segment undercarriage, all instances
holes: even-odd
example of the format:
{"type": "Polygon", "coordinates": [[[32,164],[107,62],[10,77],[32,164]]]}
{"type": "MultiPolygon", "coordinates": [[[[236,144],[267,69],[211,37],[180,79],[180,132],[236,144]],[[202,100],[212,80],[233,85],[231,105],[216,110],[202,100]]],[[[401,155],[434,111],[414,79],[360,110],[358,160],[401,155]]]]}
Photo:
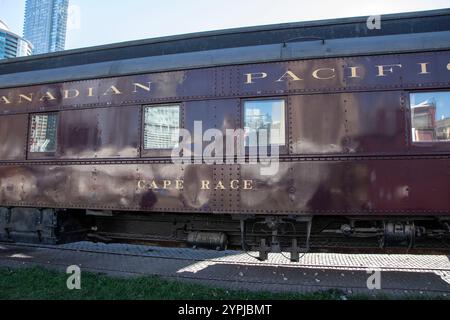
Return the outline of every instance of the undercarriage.
{"type": "Polygon", "coordinates": [[[257,259],[265,261],[270,253],[282,253],[292,261],[299,261],[303,254],[310,252],[395,253],[440,254],[450,254],[450,217],[434,216],[378,216],[374,217],[356,216],[306,216],[214,215],[163,213],[144,213],[103,211],[18,208],[0,208],[0,241],[42,244],[57,244],[81,241],[135,243],[154,245],[191,247],[218,250],[234,249],[246,251],[257,259]]]}

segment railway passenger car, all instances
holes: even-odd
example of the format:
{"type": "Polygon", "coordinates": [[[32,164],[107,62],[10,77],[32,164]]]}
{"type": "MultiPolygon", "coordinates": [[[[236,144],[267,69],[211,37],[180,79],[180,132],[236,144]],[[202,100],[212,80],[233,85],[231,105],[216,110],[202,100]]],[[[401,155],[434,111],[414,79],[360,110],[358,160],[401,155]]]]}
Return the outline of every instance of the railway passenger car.
{"type": "Polygon", "coordinates": [[[297,261],[301,253],[310,251],[431,252],[448,252],[450,223],[450,9],[382,16],[380,29],[371,30],[366,26],[367,17],[295,23],[192,34],[124,43],[0,61],[0,241],[59,243],[83,240],[196,246],[216,249],[235,248],[259,252],[259,259],[264,260],[270,252],[290,252],[290,260],[297,261]],[[252,141],[249,137],[268,131],[266,154],[276,166],[276,173],[266,174],[262,156],[252,157],[252,151],[263,145],[260,140],[252,141]],[[203,156],[210,143],[218,139],[217,133],[223,133],[222,147],[233,145],[235,153],[207,159],[203,156]],[[180,153],[184,161],[173,161],[174,150],[181,145],[181,132],[193,133],[184,143],[192,152],[180,153]],[[216,135],[205,134],[213,128],[216,135]]]}

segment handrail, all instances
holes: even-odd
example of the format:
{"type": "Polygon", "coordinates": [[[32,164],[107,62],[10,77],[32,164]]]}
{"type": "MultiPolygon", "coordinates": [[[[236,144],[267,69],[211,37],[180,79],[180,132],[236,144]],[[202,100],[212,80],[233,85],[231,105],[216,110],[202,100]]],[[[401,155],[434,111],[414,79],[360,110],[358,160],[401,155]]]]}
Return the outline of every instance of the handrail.
{"type": "Polygon", "coordinates": [[[322,45],[325,45],[325,39],[320,37],[312,36],[305,36],[303,37],[298,37],[289,39],[284,41],[283,43],[283,47],[286,47],[287,45],[287,43],[297,40],[320,40],[322,41],[322,45]]]}

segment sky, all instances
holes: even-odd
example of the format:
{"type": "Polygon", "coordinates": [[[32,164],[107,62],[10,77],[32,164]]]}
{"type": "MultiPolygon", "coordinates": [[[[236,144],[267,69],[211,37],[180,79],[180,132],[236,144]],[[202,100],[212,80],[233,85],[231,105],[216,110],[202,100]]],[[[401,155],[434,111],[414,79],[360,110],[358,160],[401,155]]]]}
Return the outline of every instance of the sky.
{"type": "MultiPolygon", "coordinates": [[[[450,0],[306,0],[151,0],[70,0],[71,6],[66,45],[66,49],[85,47],[125,41],[196,32],[250,26],[357,16],[366,16],[391,13],[450,8],[450,0]]],[[[10,30],[18,34],[22,35],[25,0],[0,0],[0,19],[7,23],[10,30]]]]}

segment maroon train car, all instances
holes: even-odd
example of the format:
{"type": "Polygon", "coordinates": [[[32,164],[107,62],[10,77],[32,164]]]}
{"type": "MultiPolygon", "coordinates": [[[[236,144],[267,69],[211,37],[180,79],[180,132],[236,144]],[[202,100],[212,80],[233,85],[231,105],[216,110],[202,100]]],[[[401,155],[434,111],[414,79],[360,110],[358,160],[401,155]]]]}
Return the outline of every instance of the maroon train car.
{"type": "MultiPolygon", "coordinates": [[[[298,260],[300,253],[310,251],[385,251],[448,252],[450,223],[450,10],[435,11],[382,16],[382,29],[369,30],[365,17],[228,30],[154,39],[9,60],[0,63],[0,241],[56,243],[82,240],[134,242],[218,248],[239,248],[258,251],[260,259],[265,260],[269,252],[289,251],[293,261],[298,260]],[[172,139],[184,130],[192,133],[193,144],[209,130],[250,134],[269,130],[268,143],[280,147],[276,174],[265,175],[261,158],[255,162],[249,157],[253,145],[245,139],[244,153],[227,154],[213,164],[199,157],[209,146],[204,140],[192,148],[192,156],[179,163],[172,159],[173,150],[182,141],[172,139]]],[[[225,136],[223,146],[235,143],[234,137],[225,136]]]]}

